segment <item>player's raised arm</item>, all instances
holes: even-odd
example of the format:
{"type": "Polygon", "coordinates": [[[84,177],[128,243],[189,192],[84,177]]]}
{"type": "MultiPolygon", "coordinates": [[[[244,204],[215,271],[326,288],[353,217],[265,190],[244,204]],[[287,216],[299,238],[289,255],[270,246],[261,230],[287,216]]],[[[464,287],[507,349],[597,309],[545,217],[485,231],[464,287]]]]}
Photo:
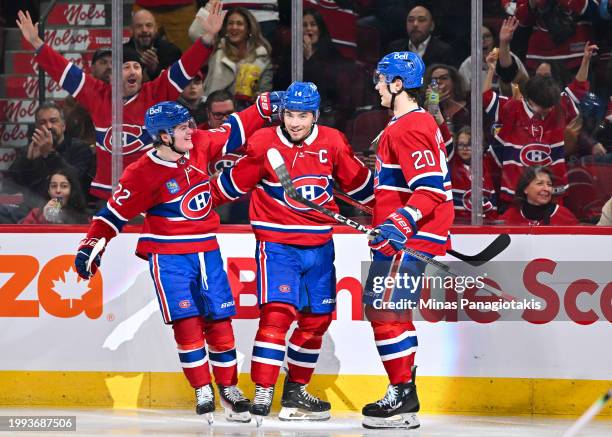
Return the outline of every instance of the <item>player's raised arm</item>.
{"type": "Polygon", "coordinates": [[[278,113],[284,93],[283,91],[274,91],[263,93],[258,96],[255,103],[242,111],[230,115],[226,121],[218,129],[208,130],[210,140],[207,153],[209,160],[214,160],[226,154],[235,152],[247,143],[248,138],[258,130],[264,126],[265,122],[271,121],[272,117],[278,113]]]}

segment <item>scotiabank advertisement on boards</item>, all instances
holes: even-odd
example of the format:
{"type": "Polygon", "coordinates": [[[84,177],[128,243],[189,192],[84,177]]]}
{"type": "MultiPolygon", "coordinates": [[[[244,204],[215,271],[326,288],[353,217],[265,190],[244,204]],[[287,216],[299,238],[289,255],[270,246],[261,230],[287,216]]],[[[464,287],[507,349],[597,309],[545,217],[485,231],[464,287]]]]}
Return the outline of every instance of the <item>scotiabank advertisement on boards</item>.
{"type": "MultiPolygon", "coordinates": [[[[450,256],[436,258],[454,271],[452,279],[429,268],[422,277],[409,279],[398,275],[378,281],[382,293],[387,285],[400,286],[414,280],[424,281],[420,301],[395,304],[413,312],[419,343],[416,362],[430,376],[468,376],[542,378],[577,378],[576,368],[581,379],[608,379],[612,350],[608,346],[612,333],[612,275],[608,272],[612,256],[612,235],[539,235],[511,234],[511,244],[492,261],[466,273],[461,262],[450,256]],[[465,279],[469,276],[485,285],[478,291],[465,279]]],[[[147,263],[133,255],[138,234],[123,234],[112,240],[105,251],[100,272],[88,281],[79,279],[73,268],[74,252],[82,235],[77,233],[2,233],[0,247],[0,344],[5,353],[0,363],[0,370],[129,371],[180,372],[171,329],[163,324],[147,263]]],[[[362,235],[339,233],[334,236],[336,250],[337,310],[325,339],[316,372],[324,374],[384,375],[369,323],[362,318],[362,295],[370,257],[366,239],[362,235]]],[[[238,312],[233,322],[242,372],[248,372],[258,315],[254,235],[249,233],[221,233],[218,237],[238,312]]],[[[453,236],[453,247],[464,254],[476,254],[494,240],[495,235],[463,234],[453,236]]],[[[389,304],[382,298],[379,305],[389,304]]]]}

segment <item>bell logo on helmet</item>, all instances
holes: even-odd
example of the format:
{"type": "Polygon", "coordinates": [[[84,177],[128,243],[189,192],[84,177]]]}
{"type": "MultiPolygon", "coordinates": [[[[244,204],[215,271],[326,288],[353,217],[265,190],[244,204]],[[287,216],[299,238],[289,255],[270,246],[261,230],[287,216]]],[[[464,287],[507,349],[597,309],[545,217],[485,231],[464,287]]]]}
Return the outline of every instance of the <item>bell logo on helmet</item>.
{"type": "Polygon", "coordinates": [[[148,113],[151,115],[153,115],[158,114],[162,112],[162,107],[160,106],[154,106],[150,108],[149,109],[148,113]]]}

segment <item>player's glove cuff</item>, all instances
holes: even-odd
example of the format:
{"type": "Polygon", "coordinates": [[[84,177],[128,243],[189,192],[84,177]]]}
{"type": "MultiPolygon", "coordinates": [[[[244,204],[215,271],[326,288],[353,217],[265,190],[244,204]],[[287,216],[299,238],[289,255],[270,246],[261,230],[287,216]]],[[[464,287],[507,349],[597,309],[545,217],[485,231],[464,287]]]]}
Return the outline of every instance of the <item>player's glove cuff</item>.
{"type": "Polygon", "coordinates": [[[401,208],[389,215],[386,221],[390,221],[407,239],[414,235],[418,230],[417,222],[423,215],[415,208],[409,206],[401,208]]]}
{"type": "Polygon", "coordinates": [[[272,116],[277,113],[280,109],[281,103],[285,93],[284,91],[273,91],[264,93],[263,93],[257,97],[256,104],[259,112],[262,118],[269,120],[271,120],[272,116]]]}
{"type": "Polygon", "coordinates": [[[77,253],[75,257],[75,267],[79,276],[84,279],[90,279],[96,272],[101,263],[101,257],[104,251],[103,249],[92,261],[89,270],[88,267],[89,261],[91,257],[92,251],[99,239],[97,238],[84,238],[79,244],[77,253]]]}

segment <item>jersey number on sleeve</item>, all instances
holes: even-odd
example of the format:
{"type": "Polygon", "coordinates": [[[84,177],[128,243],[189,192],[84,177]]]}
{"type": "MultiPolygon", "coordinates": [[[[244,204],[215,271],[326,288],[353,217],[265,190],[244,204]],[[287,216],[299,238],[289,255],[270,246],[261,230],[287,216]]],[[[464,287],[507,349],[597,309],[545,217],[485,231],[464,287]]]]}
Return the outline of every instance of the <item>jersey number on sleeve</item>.
{"type": "Polygon", "coordinates": [[[425,150],[423,151],[414,151],[411,155],[414,159],[414,166],[416,170],[418,170],[427,166],[436,166],[434,154],[429,150],[425,150]]]}
{"type": "Polygon", "coordinates": [[[118,205],[122,206],[123,204],[122,202],[128,198],[131,194],[132,193],[128,190],[123,188],[121,184],[118,184],[118,188],[117,189],[113,194],[113,199],[118,205]]]}

